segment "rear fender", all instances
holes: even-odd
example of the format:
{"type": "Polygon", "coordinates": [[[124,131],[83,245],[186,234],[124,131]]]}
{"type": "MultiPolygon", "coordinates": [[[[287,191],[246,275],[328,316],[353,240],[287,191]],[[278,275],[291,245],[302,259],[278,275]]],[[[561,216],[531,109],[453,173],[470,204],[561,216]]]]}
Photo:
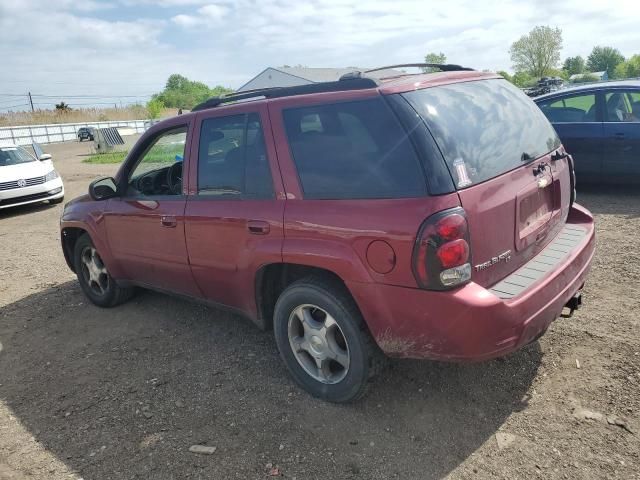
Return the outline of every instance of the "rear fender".
{"type": "Polygon", "coordinates": [[[337,275],[345,282],[350,281],[365,283],[369,283],[373,281],[367,269],[355,251],[347,245],[341,242],[324,239],[292,238],[285,240],[283,250],[283,262],[311,266],[331,271],[337,275]]]}

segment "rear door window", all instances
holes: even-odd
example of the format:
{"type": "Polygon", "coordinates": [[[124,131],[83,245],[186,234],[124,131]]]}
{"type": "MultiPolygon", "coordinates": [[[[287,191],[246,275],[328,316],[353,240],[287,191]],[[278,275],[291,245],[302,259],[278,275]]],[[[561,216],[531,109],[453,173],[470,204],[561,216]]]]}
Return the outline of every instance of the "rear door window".
{"type": "Polygon", "coordinates": [[[596,122],[596,95],[593,93],[575,95],[538,102],[538,105],[550,122],[557,123],[573,123],[596,122]]]}
{"type": "Polygon", "coordinates": [[[368,100],[288,109],[283,112],[286,132],[305,198],[314,199],[356,199],[415,197],[426,195],[426,185],[423,170],[416,153],[406,133],[381,98],[368,100]]]}
{"type": "Polygon", "coordinates": [[[438,144],[458,188],[463,188],[492,178],[514,169],[559,147],[560,141],[554,129],[541,111],[523,92],[504,80],[493,79],[450,84],[401,94],[425,121],[438,144]]]}

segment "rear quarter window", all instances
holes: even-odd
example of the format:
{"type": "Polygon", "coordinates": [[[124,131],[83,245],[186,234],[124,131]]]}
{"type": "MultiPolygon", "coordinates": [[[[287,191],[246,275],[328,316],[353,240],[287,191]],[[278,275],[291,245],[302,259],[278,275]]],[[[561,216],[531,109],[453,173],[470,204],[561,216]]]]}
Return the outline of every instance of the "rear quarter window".
{"type": "Polygon", "coordinates": [[[383,100],[377,98],[363,101],[319,105],[288,109],[283,112],[285,127],[291,151],[298,173],[305,198],[314,199],[357,199],[418,197],[426,194],[426,185],[424,173],[416,153],[406,133],[383,100]]]}
{"type": "Polygon", "coordinates": [[[505,80],[492,79],[444,85],[401,94],[413,107],[426,123],[441,151],[458,189],[485,181],[521,166],[525,162],[539,157],[559,147],[560,141],[554,129],[539,108],[525,94],[505,80]]]}

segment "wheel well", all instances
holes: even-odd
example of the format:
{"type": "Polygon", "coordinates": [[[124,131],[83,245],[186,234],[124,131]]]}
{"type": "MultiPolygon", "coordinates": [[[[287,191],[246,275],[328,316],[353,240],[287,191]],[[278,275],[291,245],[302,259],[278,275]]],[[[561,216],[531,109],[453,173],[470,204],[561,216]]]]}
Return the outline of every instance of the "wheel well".
{"type": "Polygon", "coordinates": [[[256,298],[258,313],[258,319],[262,328],[267,329],[271,329],[273,324],[273,315],[276,302],[282,292],[292,283],[302,278],[314,275],[324,277],[342,287],[346,292],[350,292],[342,279],[332,271],[316,267],[297,264],[284,263],[266,265],[258,273],[256,279],[256,298]]]}
{"type": "Polygon", "coordinates": [[[74,257],[74,253],[75,245],[78,239],[82,234],[86,233],[86,231],[80,228],[74,227],[67,227],[62,230],[62,242],[63,252],[67,263],[70,269],[75,272],[75,268],[73,259],[74,257]]]}

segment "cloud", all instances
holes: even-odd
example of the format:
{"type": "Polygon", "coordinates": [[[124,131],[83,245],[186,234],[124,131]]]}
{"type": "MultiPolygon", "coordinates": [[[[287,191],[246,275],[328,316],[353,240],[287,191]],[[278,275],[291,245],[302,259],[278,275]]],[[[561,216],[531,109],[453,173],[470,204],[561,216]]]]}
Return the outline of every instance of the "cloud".
{"type": "Polygon", "coordinates": [[[170,19],[177,25],[188,28],[196,26],[213,27],[219,25],[220,21],[226,16],[229,11],[229,8],[216,4],[209,4],[198,9],[195,15],[180,14],[175,16],[170,19]]]}
{"type": "Polygon", "coordinates": [[[137,94],[158,91],[172,72],[209,83],[237,87],[268,66],[299,64],[318,67],[375,66],[420,61],[429,51],[444,52],[450,62],[481,69],[510,70],[509,45],[537,25],[559,26],[562,30],[564,43],[562,58],[579,54],[586,57],[595,44],[615,46],[626,56],[640,52],[640,31],[637,26],[640,4],[637,0],[618,0],[614,8],[597,0],[541,0],[535,3],[516,0],[451,0],[427,3],[421,0],[84,0],[0,0],[0,58],[11,67],[0,79],[0,92],[79,93],[137,94]]]}

